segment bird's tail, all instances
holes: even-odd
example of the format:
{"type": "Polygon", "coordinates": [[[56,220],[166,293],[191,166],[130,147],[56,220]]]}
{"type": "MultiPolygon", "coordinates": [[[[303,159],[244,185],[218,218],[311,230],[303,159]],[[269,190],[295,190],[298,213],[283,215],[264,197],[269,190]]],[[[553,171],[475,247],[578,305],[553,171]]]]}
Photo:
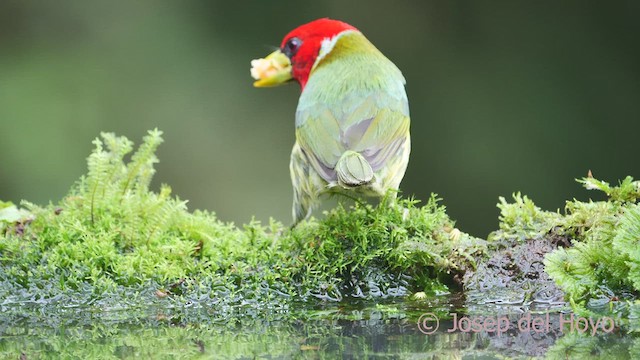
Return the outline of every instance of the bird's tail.
{"type": "Polygon", "coordinates": [[[367,184],[372,181],[374,173],[371,166],[367,160],[359,153],[354,151],[348,150],[342,154],[336,165],[336,169],[338,184],[344,188],[351,188],[367,184]]]}

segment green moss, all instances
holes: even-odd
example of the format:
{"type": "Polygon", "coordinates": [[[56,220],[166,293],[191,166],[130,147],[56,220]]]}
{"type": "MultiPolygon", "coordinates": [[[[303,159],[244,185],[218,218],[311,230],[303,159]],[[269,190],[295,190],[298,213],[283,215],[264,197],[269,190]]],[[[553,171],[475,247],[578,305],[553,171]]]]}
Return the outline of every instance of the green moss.
{"type": "Polygon", "coordinates": [[[626,207],[619,220],[616,233],[612,241],[612,247],[616,254],[619,254],[619,261],[623,261],[626,266],[619,266],[619,272],[615,274],[620,277],[626,276],[627,283],[630,283],[636,291],[640,291],[640,203],[626,207]],[[626,271],[628,266],[628,273],[626,271]]]}
{"type": "Polygon", "coordinates": [[[576,310],[585,311],[587,307],[593,310],[608,311],[626,309],[625,302],[635,299],[640,293],[640,212],[639,205],[635,203],[640,196],[640,183],[628,176],[615,187],[592,177],[577,180],[588,189],[604,191],[609,197],[606,201],[584,201],[574,200],[566,202],[564,214],[545,211],[540,209],[529,199],[518,194],[514,195],[514,203],[507,203],[502,197],[500,201],[501,219],[500,229],[490,236],[491,244],[497,241],[502,244],[506,241],[520,241],[524,239],[548,239],[552,242],[561,238],[560,247],[547,254],[544,262],[545,270],[560,288],[566,293],[566,297],[576,310]]]}
{"type": "Polygon", "coordinates": [[[320,222],[312,222],[295,229],[290,234],[291,241],[287,250],[295,255],[298,262],[293,268],[301,269],[305,280],[320,281],[311,287],[323,289],[317,296],[339,298],[345,293],[355,296],[396,296],[415,291],[427,291],[443,290],[438,278],[449,283],[453,273],[473,264],[472,255],[485,249],[484,241],[459,232],[446,214],[444,207],[438,204],[439,199],[433,195],[423,207],[416,207],[416,200],[402,200],[392,207],[355,204],[354,208],[348,210],[341,206],[328,213],[326,219],[320,222]]]}
{"type": "Polygon", "coordinates": [[[558,230],[572,237],[573,247],[557,250],[547,256],[545,263],[547,271],[551,276],[566,292],[571,303],[578,307],[589,305],[596,308],[606,305],[610,307],[621,300],[629,300],[635,298],[640,292],[640,271],[637,265],[640,234],[640,218],[636,202],[638,197],[638,184],[629,176],[617,186],[613,187],[604,182],[589,177],[581,180],[587,189],[596,189],[604,191],[610,197],[608,201],[586,202],[572,201],[567,203],[567,215],[558,225],[558,230]]]}
{"type": "Polygon", "coordinates": [[[577,181],[590,190],[600,190],[609,197],[603,201],[567,201],[563,214],[543,210],[536,206],[531,199],[518,193],[513,195],[513,202],[507,202],[502,196],[498,205],[500,212],[500,227],[488,236],[488,250],[478,260],[481,264],[477,272],[468,272],[464,279],[468,297],[485,303],[495,287],[502,294],[514,290],[520,295],[542,287],[545,299],[553,288],[544,283],[550,278],[564,293],[564,297],[577,313],[588,315],[599,313],[616,313],[624,319],[633,318],[629,314],[637,307],[634,303],[640,294],[640,204],[636,204],[640,194],[640,182],[628,177],[615,186],[589,176],[577,181]],[[540,254],[544,257],[544,267],[534,266],[541,261],[540,254]]]}
{"type": "Polygon", "coordinates": [[[500,209],[499,223],[499,230],[492,233],[489,237],[490,241],[522,242],[527,239],[533,239],[539,237],[548,233],[552,228],[561,218],[561,214],[545,211],[536,206],[533,201],[526,196],[522,196],[519,192],[512,195],[513,199],[513,203],[508,203],[504,197],[499,198],[498,208],[500,209]]]}
{"type": "MultiPolygon", "coordinates": [[[[514,286],[528,286],[550,275],[576,309],[597,308],[617,309],[620,304],[631,304],[640,292],[640,226],[639,183],[628,177],[615,187],[591,177],[580,180],[588,189],[602,190],[611,197],[606,201],[567,201],[564,214],[541,210],[527,197],[516,193],[511,203],[500,197],[500,229],[490,235],[488,242],[458,231],[435,194],[421,207],[416,199],[399,199],[388,206],[385,198],[378,207],[358,202],[349,207],[342,205],[326,213],[323,220],[311,220],[291,229],[274,220],[265,225],[255,221],[239,227],[219,221],[213,212],[187,210],[186,202],[171,195],[170,187],[163,184],[157,192],[149,188],[157,160],[155,151],[162,141],[160,131],[150,131],[136,152],[130,140],[107,133],[94,141],[95,148],[88,160],[88,171],[59,203],[42,206],[24,202],[21,209],[9,203],[0,203],[0,298],[5,299],[3,312],[7,318],[23,316],[24,305],[35,300],[54,307],[62,302],[81,307],[91,304],[130,308],[152,306],[185,308],[215,304],[211,318],[236,318],[261,312],[285,316],[289,305],[301,301],[404,297],[413,293],[438,294],[457,284],[468,269],[478,269],[475,279],[500,279],[487,272],[497,269],[511,275],[515,268],[522,270],[514,286]],[[542,255],[548,251],[543,275],[536,272],[542,255]]],[[[486,297],[487,291],[481,287],[477,293],[486,297]]]]}
{"type": "Polygon", "coordinates": [[[5,203],[0,213],[0,223],[6,228],[0,241],[0,280],[4,285],[0,297],[10,297],[14,293],[46,299],[77,292],[68,298],[85,298],[79,292],[91,292],[93,301],[155,287],[157,293],[152,297],[188,299],[192,303],[203,296],[220,301],[220,305],[252,304],[256,307],[313,299],[337,300],[347,297],[398,297],[416,291],[441,291],[456,273],[473,264],[473,255],[485,250],[485,242],[458,231],[434,194],[424,206],[418,207],[416,200],[405,199],[388,206],[355,205],[352,209],[341,206],[327,213],[325,219],[306,222],[291,230],[275,220],[264,226],[254,221],[240,228],[220,222],[212,212],[187,210],[186,202],[171,195],[170,186],[162,185],[158,193],[148,188],[158,161],[154,152],[162,142],[161,131],[149,131],[140,147],[126,160],[135,147],[128,139],[105,133],[94,141],[95,149],[88,158],[88,174],[79,180],[59,203],[41,206],[25,202],[23,211],[5,203]],[[29,220],[17,228],[21,217],[29,220]]]}

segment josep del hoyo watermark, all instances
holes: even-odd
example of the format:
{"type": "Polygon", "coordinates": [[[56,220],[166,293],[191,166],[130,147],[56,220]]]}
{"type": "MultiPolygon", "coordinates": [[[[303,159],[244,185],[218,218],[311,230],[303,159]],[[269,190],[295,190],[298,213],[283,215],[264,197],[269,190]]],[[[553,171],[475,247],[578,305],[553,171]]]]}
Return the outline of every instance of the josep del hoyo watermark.
{"type": "MultiPolygon", "coordinates": [[[[587,334],[593,336],[599,333],[611,333],[615,328],[614,318],[606,317],[595,318],[578,316],[572,313],[566,314],[561,313],[557,314],[537,314],[525,313],[517,318],[510,317],[502,315],[498,316],[461,316],[456,313],[450,313],[451,320],[446,322],[448,326],[440,331],[450,333],[456,332],[469,333],[476,333],[485,332],[500,335],[512,329],[522,332],[539,333],[549,333],[555,330],[563,332],[587,334]],[[558,315],[557,321],[552,322],[551,317],[558,315]]],[[[423,313],[417,323],[419,331],[428,335],[436,333],[440,328],[440,319],[434,313],[423,313]]]]}

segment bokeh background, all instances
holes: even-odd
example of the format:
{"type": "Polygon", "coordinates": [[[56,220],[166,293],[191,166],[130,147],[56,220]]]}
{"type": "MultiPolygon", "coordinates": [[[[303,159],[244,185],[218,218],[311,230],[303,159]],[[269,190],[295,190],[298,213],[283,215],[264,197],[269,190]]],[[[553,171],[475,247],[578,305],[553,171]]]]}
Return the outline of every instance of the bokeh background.
{"type": "Polygon", "coordinates": [[[249,74],[249,60],[266,55],[291,28],[325,15],[354,24],[405,73],[412,117],[413,154],[402,188],[405,193],[426,200],[431,192],[438,193],[461,229],[481,237],[498,226],[497,198],[519,190],[533,198],[540,207],[553,210],[564,206],[565,199],[599,197],[582,189],[574,180],[592,170],[595,176],[613,183],[627,175],[640,176],[637,141],[640,128],[640,1],[602,2],[505,1],[488,3],[455,1],[311,1],[35,1],[1,0],[0,5],[0,200],[43,202],[58,201],[86,170],[85,160],[92,148],[91,140],[102,131],[112,131],[138,142],[148,129],[157,127],[165,132],[155,183],[168,183],[180,198],[189,200],[189,207],[215,211],[222,220],[244,223],[252,219],[290,221],[291,189],[288,171],[289,153],[294,140],[293,119],[300,89],[295,84],[273,89],[254,89],[249,74]]]}

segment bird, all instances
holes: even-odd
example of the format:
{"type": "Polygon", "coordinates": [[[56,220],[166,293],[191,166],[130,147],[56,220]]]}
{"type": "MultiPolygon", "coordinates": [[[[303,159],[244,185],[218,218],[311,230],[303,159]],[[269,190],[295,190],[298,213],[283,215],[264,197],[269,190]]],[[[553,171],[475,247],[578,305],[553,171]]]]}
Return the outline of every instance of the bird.
{"type": "Polygon", "coordinates": [[[338,20],[321,18],[302,25],[289,32],[283,39],[279,48],[264,58],[251,60],[251,72],[255,87],[271,87],[295,81],[300,85],[301,92],[295,114],[295,141],[290,158],[290,174],[293,187],[292,226],[309,218],[323,194],[342,194],[348,197],[385,197],[395,199],[408,165],[411,147],[409,106],[405,87],[406,81],[398,67],[386,57],[354,26],[338,20]]]}

